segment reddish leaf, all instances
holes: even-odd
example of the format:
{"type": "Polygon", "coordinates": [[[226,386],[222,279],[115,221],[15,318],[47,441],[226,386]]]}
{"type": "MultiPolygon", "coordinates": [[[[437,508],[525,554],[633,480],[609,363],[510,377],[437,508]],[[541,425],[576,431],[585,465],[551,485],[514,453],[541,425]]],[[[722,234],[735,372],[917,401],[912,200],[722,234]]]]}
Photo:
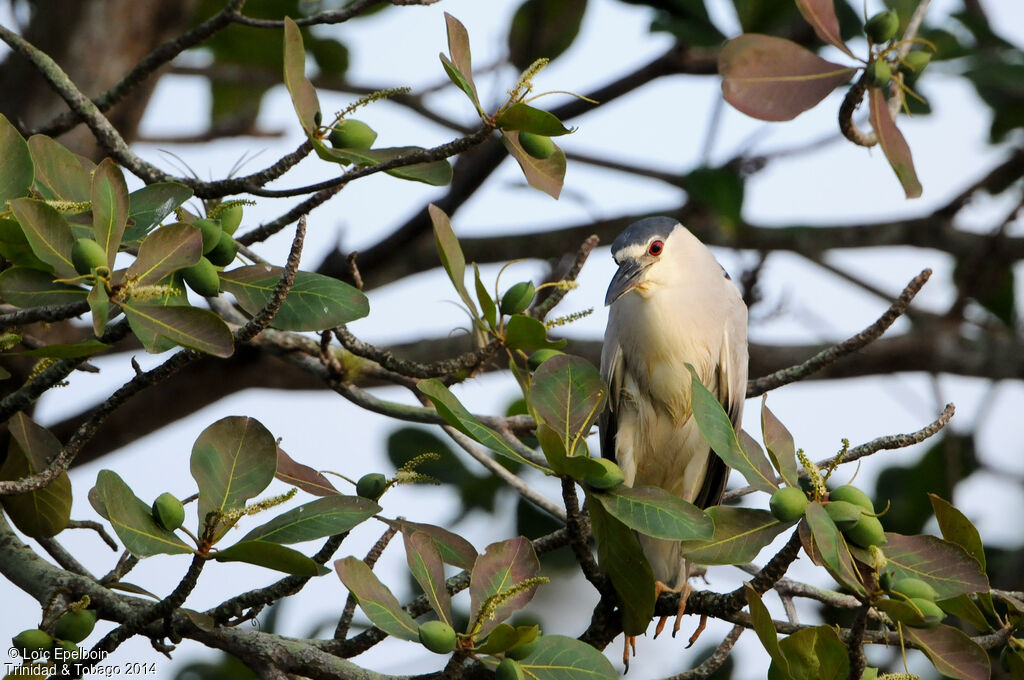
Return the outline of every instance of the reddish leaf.
{"type": "Polygon", "coordinates": [[[18,221],[33,252],[40,260],[51,266],[57,275],[64,278],[73,278],[78,275],[71,261],[71,251],[74,241],[70,227],[63,215],[46,203],[31,198],[19,198],[9,201],[10,209],[18,221]]]}
{"type": "Polygon", "coordinates": [[[358,601],[361,608],[372,623],[386,633],[397,638],[412,641],[418,640],[418,628],[414,620],[401,606],[391,591],[383,584],[363,561],[351,556],[333,563],[341,580],[358,601]]]}
{"type": "Polygon", "coordinates": [[[935,589],[939,599],[948,599],[964,593],[985,592],[990,588],[988,581],[978,562],[959,546],[930,535],[905,536],[893,533],[886,533],[887,541],[883,551],[887,559],[887,568],[895,571],[895,578],[912,577],[925,581],[935,589]]]}
{"type": "MultiPolygon", "coordinates": [[[[72,487],[66,471],[61,473],[47,486],[27,493],[3,496],[0,500],[4,509],[17,528],[27,535],[36,538],[52,537],[61,532],[69,523],[72,500],[72,487]]],[[[6,458],[0,469],[0,480],[13,481],[44,471],[61,451],[61,443],[51,432],[35,423],[22,413],[16,413],[10,420],[8,425],[10,436],[6,458]]]]}
{"type": "Polygon", "coordinates": [[[302,36],[298,27],[290,17],[284,17],[284,81],[301,125],[308,135],[313,135],[317,129],[316,114],[321,111],[316,91],[305,75],[305,53],[302,36]]]}
{"type": "Polygon", "coordinates": [[[519,164],[529,185],[542,191],[556,199],[559,197],[563,184],[566,167],[566,160],[564,152],[556,146],[555,152],[546,159],[538,159],[527,153],[520,145],[518,139],[518,131],[502,131],[501,139],[506,148],[519,164]]]}
{"type": "Polygon", "coordinates": [[[130,210],[128,190],[122,173],[118,165],[108,158],[101,162],[93,175],[91,189],[94,237],[107,254],[107,267],[112,267],[126,226],[130,210]]]}
{"type": "Polygon", "coordinates": [[[904,137],[895,124],[890,113],[887,102],[879,89],[872,87],[869,91],[869,118],[883,152],[897,176],[905,192],[907,198],[919,198],[922,193],[922,187],[916,174],[910,149],[904,137]]]}
{"type": "MultiPolygon", "coordinates": [[[[472,570],[470,590],[471,596],[471,610],[474,616],[479,616],[483,605],[492,597],[503,595],[526,580],[538,576],[540,569],[539,561],[529,540],[522,536],[489,545],[477,560],[472,570]]],[[[479,622],[480,627],[477,633],[481,638],[514,612],[526,606],[537,591],[535,585],[504,601],[495,608],[492,615],[479,622]]]]}
{"type": "Polygon", "coordinates": [[[983,570],[986,565],[986,558],[980,535],[977,529],[961,511],[947,501],[936,495],[930,493],[929,497],[937,520],[944,539],[960,546],[979,562],[983,570]]]}
{"type": "Polygon", "coordinates": [[[934,628],[914,628],[905,626],[903,630],[908,639],[920,647],[928,657],[937,671],[943,675],[961,680],[986,680],[991,677],[991,669],[988,654],[964,632],[945,624],[934,628]]]}
{"type": "Polygon", "coordinates": [[[28,143],[34,167],[35,185],[44,199],[51,199],[77,202],[90,200],[91,188],[91,172],[96,168],[92,162],[75,154],[50,137],[37,134],[29,138],[28,143]]]}
{"type": "Polygon", "coordinates": [[[34,168],[28,145],[14,126],[10,123],[6,117],[0,114],[0,152],[5,160],[0,170],[0,208],[3,208],[9,199],[21,197],[27,195],[34,178],[34,168]]]}
{"type": "Polygon", "coordinates": [[[156,284],[174,271],[197,264],[202,256],[202,237],[199,229],[191,225],[180,223],[166,226],[152,233],[141,243],[136,259],[128,269],[125,276],[139,285],[149,285],[156,284]]]}
{"type": "Polygon", "coordinates": [[[216,313],[187,305],[138,304],[131,302],[122,302],[121,305],[135,334],[150,353],[160,353],[169,349],[164,340],[201,352],[220,357],[229,357],[234,353],[233,336],[224,321],[216,313]]]}
{"type": "Polygon", "coordinates": [[[838,48],[852,58],[856,58],[843,41],[840,32],[838,19],[835,13],[834,0],[796,0],[797,6],[804,18],[813,28],[819,39],[838,48]]]}
{"type": "Polygon", "coordinates": [[[726,43],[719,54],[719,72],[723,79],[723,97],[735,108],[757,119],[769,121],[787,121],[814,106],[838,86],[850,80],[856,69],[829,62],[793,42],[784,39],[758,34],[744,34],[726,43]]]}
{"type": "Polygon", "coordinates": [[[327,571],[310,558],[295,550],[276,543],[257,540],[243,540],[238,543],[213,554],[213,558],[220,562],[243,562],[287,573],[292,575],[309,577],[321,575],[327,571]]]}
{"type": "Polygon", "coordinates": [[[688,559],[701,564],[744,564],[753,560],[761,550],[767,545],[780,533],[790,527],[792,523],[782,523],[767,511],[756,509],[722,506],[714,506],[705,511],[714,521],[714,536],[709,540],[682,541],[682,552],[688,559]]]}
{"type": "MultiPolygon", "coordinates": [[[[468,33],[464,25],[457,19],[446,11],[445,16],[449,48],[452,63],[464,80],[469,89],[466,93],[475,103],[479,100],[472,76],[472,67],[471,54],[468,33]]],[[[458,83],[462,89],[467,90],[464,86],[458,83]]]]}
{"type": "Polygon", "coordinates": [[[401,519],[392,520],[381,518],[386,524],[401,531],[404,536],[422,532],[430,537],[435,543],[444,562],[461,569],[471,570],[478,556],[476,549],[466,539],[443,528],[428,524],[424,524],[401,519]]]}
{"type": "Polygon", "coordinates": [[[441,620],[451,625],[453,621],[451,607],[451,597],[446,587],[443,562],[437,545],[428,534],[422,532],[410,533],[403,533],[404,542],[409,569],[426,596],[428,601],[441,620]]]}
{"type": "Polygon", "coordinates": [[[792,435],[767,406],[765,396],[762,400],[761,420],[763,437],[768,454],[774,467],[789,486],[798,486],[798,478],[795,451],[795,445],[792,435]]]}
{"type": "Polygon", "coordinates": [[[297,462],[278,447],[277,454],[277,470],[275,475],[277,479],[317,496],[326,496],[339,495],[340,493],[326,477],[312,468],[297,462]]]}

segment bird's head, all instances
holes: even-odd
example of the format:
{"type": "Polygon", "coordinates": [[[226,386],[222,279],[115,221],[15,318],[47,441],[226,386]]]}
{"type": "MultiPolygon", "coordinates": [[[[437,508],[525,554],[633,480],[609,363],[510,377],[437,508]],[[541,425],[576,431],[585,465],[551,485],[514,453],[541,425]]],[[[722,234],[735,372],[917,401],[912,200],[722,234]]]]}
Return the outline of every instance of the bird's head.
{"type": "Polygon", "coordinates": [[[687,231],[677,220],[666,217],[650,217],[638,221],[629,226],[614,242],[612,246],[613,257],[619,267],[608,288],[604,305],[610,305],[625,294],[639,287],[655,275],[659,268],[672,266],[673,255],[682,255],[680,243],[674,247],[674,241],[683,241],[679,234],[687,231]]]}

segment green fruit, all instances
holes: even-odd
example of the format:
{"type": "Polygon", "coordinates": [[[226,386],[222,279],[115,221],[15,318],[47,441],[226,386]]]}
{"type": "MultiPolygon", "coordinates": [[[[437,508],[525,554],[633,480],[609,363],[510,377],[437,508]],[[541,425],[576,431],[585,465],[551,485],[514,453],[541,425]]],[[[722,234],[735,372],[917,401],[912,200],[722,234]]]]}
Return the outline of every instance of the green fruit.
{"type": "Polygon", "coordinates": [[[214,265],[205,257],[201,257],[200,261],[195,265],[181,271],[186,284],[195,292],[205,297],[215,297],[219,294],[220,286],[220,281],[218,272],[214,265]]]}
{"type": "Polygon", "coordinates": [[[932,53],[924,50],[919,50],[908,53],[903,59],[900,65],[900,70],[914,77],[918,77],[924,69],[929,64],[932,57],[932,53]]]}
{"type": "Polygon", "coordinates": [[[884,531],[880,521],[874,516],[863,514],[858,522],[852,527],[844,531],[847,538],[852,542],[862,547],[867,548],[874,545],[880,545],[886,542],[884,531]]]}
{"type": "Polygon", "coordinates": [[[890,83],[892,74],[890,65],[885,60],[878,59],[870,63],[866,70],[868,83],[875,88],[884,88],[890,83]]]}
{"type": "Polygon", "coordinates": [[[173,531],[179,528],[183,524],[185,517],[184,505],[172,494],[166,492],[159,495],[152,504],[152,514],[157,524],[169,531],[173,531]]]}
{"type": "Polygon", "coordinates": [[[240,203],[233,203],[224,208],[217,213],[217,218],[220,220],[222,231],[232,236],[240,225],[243,215],[243,205],[240,203]]]}
{"type": "Polygon", "coordinates": [[[87,609],[72,610],[61,616],[54,628],[54,636],[59,639],[76,643],[80,642],[90,635],[96,623],[96,611],[87,609]]]}
{"type": "Polygon", "coordinates": [[[899,17],[896,11],[890,9],[876,14],[867,21],[864,28],[866,35],[876,44],[887,42],[894,37],[899,28],[899,17]]]}
{"type": "Polygon", "coordinates": [[[329,140],[333,147],[341,149],[367,150],[371,148],[378,135],[369,125],[358,120],[346,119],[339,122],[329,135],[329,140]]]}
{"type": "Polygon", "coordinates": [[[429,650],[438,654],[447,654],[453,652],[456,646],[456,634],[450,625],[442,621],[427,621],[419,627],[418,632],[420,643],[429,650]]]}
{"type": "Polygon", "coordinates": [[[930,628],[939,625],[944,619],[946,615],[939,606],[930,600],[921,598],[911,598],[908,602],[921,612],[921,618],[905,622],[912,627],[919,627],[930,628]]]}
{"type": "Polygon", "coordinates": [[[217,245],[223,231],[219,220],[200,218],[195,221],[192,225],[201,230],[203,244],[202,249],[203,254],[207,253],[217,245]]]}
{"type": "Polygon", "coordinates": [[[383,474],[377,473],[370,473],[361,477],[358,481],[356,487],[357,495],[375,501],[383,494],[387,487],[387,479],[383,474]]]}
{"type": "Polygon", "coordinates": [[[502,314],[507,315],[517,314],[526,310],[532,301],[536,293],[534,285],[529,281],[525,281],[517,283],[508,289],[503,295],[500,304],[500,310],[502,314]]]}
{"type": "Polygon", "coordinates": [[[772,514],[781,521],[786,522],[795,521],[804,515],[808,500],[803,490],[798,487],[783,487],[773,493],[769,503],[772,514]]]}
{"type": "Polygon", "coordinates": [[[65,640],[55,640],[52,648],[55,660],[76,660],[80,655],[80,651],[78,645],[73,642],[65,640]]]}
{"type": "Polygon", "coordinates": [[[525,673],[518,662],[510,658],[505,658],[500,662],[495,670],[495,680],[525,680],[525,673]]]}
{"type": "Polygon", "coordinates": [[[528,360],[528,365],[533,370],[535,370],[544,362],[556,356],[564,354],[561,351],[552,349],[541,349],[531,354],[528,360]]]}
{"type": "Polygon", "coordinates": [[[535,134],[523,131],[519,133],[518,139],[520,145],[527,154],[539,159],[548,159],[555,151],[556,147],[550,137],[535,134]]]}
{"type": "Polygon", "coordinates": [[[891,589],[894,577],[893,571],[888,570],[884,570],[879,574],[878,579],[879,587],[883,590],[889,591],[891,589]]]}
{"type": "Polygon", "coordinates": [[[931,585],[920,579],[907,577],[900,579],[893,583],[890,590],[901,594],[912,599],[923,599],[933,601],[937,600],[937,594],[931,585]]]}
{"type": "Polygon", "coordinates": [[[228,232],[222,231],[217,245],[206,254],[206,258],[214,265],[223,267],[231,264],[234,260],[237,254],[238,248],[238,244],[228,232]]]}
{"type": "Polygon", "coordinates": [[[860,506],[856,504],[839,500],[841,501],[831,501],[825,505],[825,510],[836,526],[843,530],[852,528],[856,525],[864,513],[864,509],[860,506]]]}
{"type": "Polygon", "coordinates": [[[613,488],[624,482],[624,474],[620,467],[611,460],[604,458],[595,458],[591,459],[603,469],[599,472],[595,471],[586,475],[582,481],[585,484],[593,488],[601,490],[613,488]]]}
{"type": "Polygon", "coordinates": [[[21,632],[12,638],[13,647],[20,653],[23,658],[28,660],[38,658],[50,650],[53,644],[53,640],[49,634],[44,631],[37,629],[30,629],[21,632]]]}
{"type": "Polygon", "coordinates": [[[80,238],[75,241],[72,247],[71,253],[72,263],[76,272],[81,275],[89,275],[95,267],[107,266],[107,257],[102,247],[94,239],[88,238],[80,238]]]}
{"type": "Polygon", "coordinates": [[[874,514],[874,506],[872,501],[868,495],[858,488],[852,485],[843,485],[829,492],[829,499],[832,501],[842,501],[855,504],[859,506],[869,513],[874,514]]]}
{"type": "Polygon", "coordinates": [[[535,640],[515,646],[505,652],[505,657],[517,660],[521,660],[529,656],[534,650],[538,641],[535,638],[535,640]]]}

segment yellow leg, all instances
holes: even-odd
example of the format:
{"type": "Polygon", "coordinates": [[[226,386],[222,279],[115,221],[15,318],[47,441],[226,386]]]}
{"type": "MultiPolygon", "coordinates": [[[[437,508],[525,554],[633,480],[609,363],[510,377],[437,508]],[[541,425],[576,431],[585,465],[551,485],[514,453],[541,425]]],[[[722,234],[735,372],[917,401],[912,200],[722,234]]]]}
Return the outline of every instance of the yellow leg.
{"type": "Polygon", "coordinates": [[[687,647],[687,649],[693,646],[701,634],[705,630],[707,623],[707,614],[702,614],[700,618],[699,624],[697,628],[690,638],[687,647]]]}

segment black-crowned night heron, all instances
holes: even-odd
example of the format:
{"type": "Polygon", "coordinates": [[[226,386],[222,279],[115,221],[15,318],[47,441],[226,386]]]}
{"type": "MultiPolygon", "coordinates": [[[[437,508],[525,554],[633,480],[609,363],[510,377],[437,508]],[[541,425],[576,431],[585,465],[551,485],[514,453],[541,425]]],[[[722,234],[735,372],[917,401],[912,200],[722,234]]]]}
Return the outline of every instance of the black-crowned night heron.
{"type": "MultiPolygon", "coordinates": [[[[736,427],[741,421],[748,371],[747,310],[740,293],[708,248],[676,220],[665,217],[650,217],[632,224],[613,243],[612,254],[619,267],[608,289],[605,304],[611,306],[602,353],[602,374],[609,386],[609,408],[600,420],[602,455],[613,459],[623,470],[626,484],[658,486],[702,508],[719,503],[729,470],[711,450],[692,417],[689,362],[705,386],[717,396],[736,427]]],[[[680,592],[680,607],[672,635],[677,631],[689,591],[689,566],[681,556],[679,543],[640,535],[639,539],[660,591],[680,592]]],[[[664,617],[656,630],[660,632],[665,622],[664,617]]]]}

